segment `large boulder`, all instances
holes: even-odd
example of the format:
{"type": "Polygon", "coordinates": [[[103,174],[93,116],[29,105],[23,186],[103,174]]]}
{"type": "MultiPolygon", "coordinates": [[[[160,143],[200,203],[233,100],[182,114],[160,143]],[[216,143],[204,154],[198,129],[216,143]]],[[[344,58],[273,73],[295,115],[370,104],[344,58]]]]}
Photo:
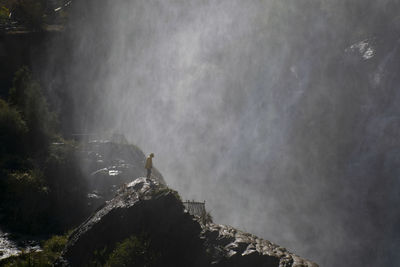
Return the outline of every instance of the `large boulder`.
{"type": "Polygon", "coordinates": [[[290,253],[285,249],[266,241],[228,226],[206,223],[199,217],[190,215],[185,209],[177,193],[155,180],[141,177],[119,189],[117,196],[109,201],[76,229],[71,235],[62,256],[55,264],[61,266],[74,266],[105,265],[110,258],[123,241],[131,237],[146,237],[146,245],[141,247],[141,254],[152,253],[152,263],[145,266],[232,266],[297,267],[316,267],[317,265],[290,253]]]}

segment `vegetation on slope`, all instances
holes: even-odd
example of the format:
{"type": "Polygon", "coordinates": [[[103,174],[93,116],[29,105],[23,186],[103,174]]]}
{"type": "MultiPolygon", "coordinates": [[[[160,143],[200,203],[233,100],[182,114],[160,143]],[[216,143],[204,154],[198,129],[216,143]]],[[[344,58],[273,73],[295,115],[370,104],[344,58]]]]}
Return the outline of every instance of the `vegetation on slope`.
{"type": "Polygon", "coordinates": [[[15,75],[13,86],[10,90],[8,102],[0,98],[0,212],[3,216],[2,222],[12,230],[24,233],[37,234],[46,234],[63,232],[79,222],[85,212],[86,187],[76,154],[76,144],[71,141],[67,141],[60,137],[57,127],[56,115],[49,110],[46,99],[43,94],[39,83],[33,79],[29,70],[23,66],[15,75]]]}
{"type": "Polygon", "coordinates": [[[7,267],[17,266],[20,267],[28,267],[32,266],[43,267],[48,267],[53,266],[54,261],[60,256],[63,249],[68,239],[68,234],[61,236],[54,236],[48,240],[43,242],[42,247],[42,251],[29,252],[23,253],[18,256],[11,257],[1,262],[1,265],[7,267]]]}
{"type": "MultiPolygon", "coordinates": [[[[73,141],[63,139],[58,128],[57,117],[55,113],[50,110],[45,96],[40,85],[33,77],[28,68],[24,67],[16,72],[12,87],[9,92],[7,101],[0,98],[0,215],[2,215],[1,225],[14,232],[48,236],[63,233],[81,223],[87,212],[87,186],[79,163],[77,153],[79,145],[73,141]]],[[[147,235],[133,235],[112,247],[96,252],[93,264],[97,266],[128,266],[130,262],[141,266],[162,266],[161,260],[165,259],[167,247],[160,245],[166,243],[158,240],[159,245],[147,235]]],[[[54,236],[42,244],[43,251],[29,252],[2,261],[0,265],[11,266],[51,266],[59,256],[67,241],[67,236],[54,236]]],[[[161,185],[158,190],[154,192],[154,199],[170,192],[178,201],[182,201],[179,194],[170,188],[161,185]]]]}
{"type": "Polygon", "coordinates": [[[28,30],[34,31],[38,31],[42,30],[45,24],[64,24],[68,16],[68,12],[66,11],[65,6],[66,1],[60,0],[56,1],[42,0],[0,0],[0,22],[12,21],[24,26],[28,30]]]}

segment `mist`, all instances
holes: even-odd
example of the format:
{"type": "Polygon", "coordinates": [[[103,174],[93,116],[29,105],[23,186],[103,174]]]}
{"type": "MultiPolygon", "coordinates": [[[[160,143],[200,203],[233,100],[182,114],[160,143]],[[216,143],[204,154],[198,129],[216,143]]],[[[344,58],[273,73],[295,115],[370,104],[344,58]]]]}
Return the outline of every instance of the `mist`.
{"type": "Polygon", "coordinates": [[[146,153],[155,152],[154,163],[161,172],[169,186],[177,190],[184,199],[204,200],[216,223],[229,224],[274,242],[323,266],[396,266],[400,261],[399,208],[400,147],[399,134],[400,127],[399,52],[400,6],[394,1],[280,1],[180,1],[133,1],[74,1],[66,37],[53,42],[45,76],[54,107],[63,102],[74,119],[61,121],[65,129],[86,133],[121,133],[146,153]]]}

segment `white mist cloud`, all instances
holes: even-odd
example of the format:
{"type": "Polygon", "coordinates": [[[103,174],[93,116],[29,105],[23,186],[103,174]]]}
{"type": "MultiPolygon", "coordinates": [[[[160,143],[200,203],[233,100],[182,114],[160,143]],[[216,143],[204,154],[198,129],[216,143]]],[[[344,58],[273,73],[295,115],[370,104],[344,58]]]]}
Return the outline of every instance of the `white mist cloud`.
{"type": "Polygon", "coordinates": [[[388,233],[380,233],[382,221],[388,220],[389,229],[393,229],[395,218],[391,206],[397,200],[395,191],[389,193],[390,183],[398,173],[398,144],[396,139],[399,94],[394,92],[398,80],[388,74],[397,61],[379,56],[387,51],[391,56],[397,48],[374,45],[374,56],[366,62],[345,50],[349,45],[365,40],[373,24],[369,20],[382,22],[382,18],[362,13],[356,18],[352,15],[362,7],[381,15],[388,11],[390,1],[379,1],[365,5],[343,1],[187,1],[171,0],[167,1],[88,1],[76,5],[76,13],[71,19],[71,58],[66,71],[71,97],[76,108],[76,125],[83,131],[116,131],[124,134],[147,153],[155,152],[155,164],[171,187],[177,189],[184,199],[206,200],[206,205],[217,223],[230,224],[275,242],[324,266],[361,266],[368,263],[384,263],[384,247],[399,247],[388,233]],[[377,242],[381,247],[378,252],[373,249],[377,242]],[[372,78],[379,73],[379,84],[372,78]],[[388,198],[381,197],[382,192],[388,192],[388,198]]]}

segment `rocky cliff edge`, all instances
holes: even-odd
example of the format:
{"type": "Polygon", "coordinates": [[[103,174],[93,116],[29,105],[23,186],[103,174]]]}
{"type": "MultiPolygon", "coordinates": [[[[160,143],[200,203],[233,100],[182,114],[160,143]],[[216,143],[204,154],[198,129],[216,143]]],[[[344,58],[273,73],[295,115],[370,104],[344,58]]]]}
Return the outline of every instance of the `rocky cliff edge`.
{"type": "Polygon", "coordinates": [[[318,267],[318,265],[291,253],[285,249],[270,242],[228,226],[211,223],[204,224],[201,219],[186,212],[178,194],[164,185],[154,180],[145,178],[140,178],[122,187],[114,198],[100,208],[71,234],[67,245],[61,257],[56,262],[56,266],[85,266],[106,264],[109,257],[123,241],[132,236],[146,236],[146,247],[139,252],[143,254],[152,253],[147,266],[253,266],[276,267],[318,267]]]}

